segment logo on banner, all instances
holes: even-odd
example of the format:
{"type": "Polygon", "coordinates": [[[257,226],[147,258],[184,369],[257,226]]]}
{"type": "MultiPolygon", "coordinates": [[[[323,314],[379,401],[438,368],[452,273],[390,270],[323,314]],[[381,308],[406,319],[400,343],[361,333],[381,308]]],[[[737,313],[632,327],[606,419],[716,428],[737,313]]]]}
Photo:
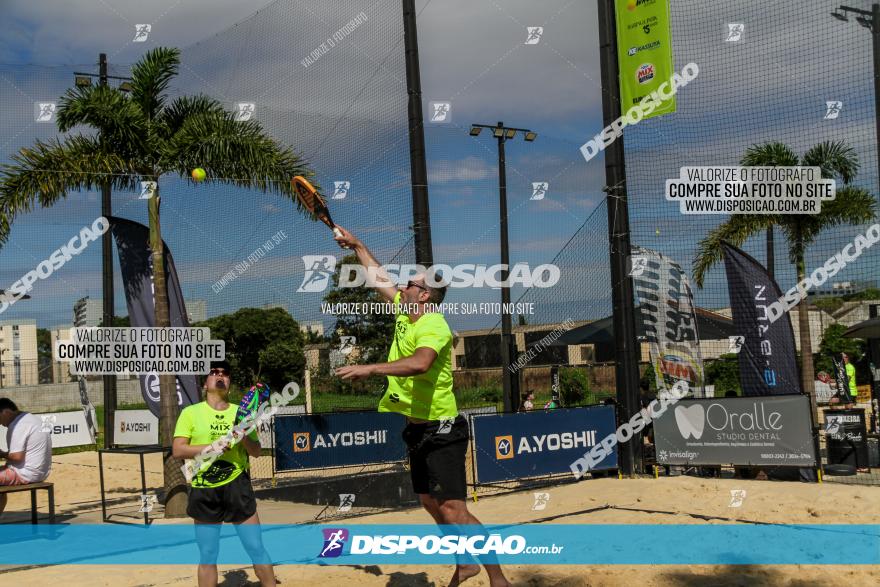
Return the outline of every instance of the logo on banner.
{"type": "Polygon", "coordinates": [[[639,84],[644,84],[648,83],[654,79],[655,73],[655,65],[651,63],[641,64],[636,73],[636,77],[639,84]]]}
{"type": "Polygon", "coordinates": [[[320,558],[335,558],[340,556],[343,550],[343,546],[349,537],[349,531],[346,529],[321,529],[324,537],[322,550],[319,555],[320,558]]]}
{"type": "Polygon", "coordinates": [[[311,450],[310,433],[308,432],[294,432],[293,435],[293,448],[294,452],[307,452],[311,450]]]}
{"type": "Polygon", "coordinates": [[[507,435],[503,436],[495,436],[496,460],[510,459],[514,457],[513,440],[512,435],[507,435]]]}
{"type": "Polygon", "coordinates": [[[683,438],[688,439],[692,436],[697,440],[701,438],[704,430],[705,420],[705,416],[703,408],[700,404],[695,404],[688,407],[679,405],[674,409],[675,417],[678,428],[683,438]]]}
{"type": "Polygon", "coordinates": [[[667,354],[659,359],[656,370],[663,378],[667,384],[673,384],[677,381],[684,380],[693,386],[699,383],[697,373],[698,365],[694,359],[686,355],[667,354]]]}

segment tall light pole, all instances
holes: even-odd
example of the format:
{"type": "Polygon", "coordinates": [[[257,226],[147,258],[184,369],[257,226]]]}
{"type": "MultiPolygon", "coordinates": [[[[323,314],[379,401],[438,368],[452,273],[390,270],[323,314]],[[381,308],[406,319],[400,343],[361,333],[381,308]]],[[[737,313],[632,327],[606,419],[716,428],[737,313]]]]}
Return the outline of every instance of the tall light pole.
{"type": "Polygon", "coordinates": [[[478,137],[483,128],[491,129],[498,145],[499,191],[500,203],[500,234],[501,264],[505,268],[502,274],[503,285],[501,289],[502,307],[502,342],[501,346],[502,366],[503,404],[504,412],[513,412],[519,405],[518,379],[512,377],[510,366],[516,353],[513,339],[510,309],[509,255],[505,155],[505,142],[515,137],[518,131],[523,133],[525,141],[533,142],[537,135],[529,130],[504,126],[500,120],[496,125],[471,124],[470,136],[478,137]]]}
{"type": "MultiPolygon", "coordinates": [[[[103,327],[112,327],[114,315],[114,299],[112,249],[112,233],[108,230],[102,236],[102,285],[103,307],[103,327]]],[[[104,438],[105,448],[113,447],[114,425],[114,416],[117,396],[116,375],[103,375],[104,397],[104,438]]],[[[108,75],[106,54],[102,53],[99,56],[99,71],[97,75],[90,73],[74,72],[76,85],[82,87],[90,86],[92,77],[98,77],[100,86],[107,86],[109,79],[122,80],[119,89],[125,93],[131,90],[130,82],[132,78],[108,75]]],[[[101,184],[102,201],[101,212],[103,217],[108,218],[112,216],[111,192],[111,182],[109,178],[101,184]]]]}
{"type": "Polygon", "coordinates": [[[843,22],[848,22],[847,13],[857,14],[855,21],[872,32],[874,93],[875,97],[875,137],[877,141],[878,159],[878,182],[880,182],[880,4],[874,3],[870,11],[841,5],[830,15],[843,22]]]}

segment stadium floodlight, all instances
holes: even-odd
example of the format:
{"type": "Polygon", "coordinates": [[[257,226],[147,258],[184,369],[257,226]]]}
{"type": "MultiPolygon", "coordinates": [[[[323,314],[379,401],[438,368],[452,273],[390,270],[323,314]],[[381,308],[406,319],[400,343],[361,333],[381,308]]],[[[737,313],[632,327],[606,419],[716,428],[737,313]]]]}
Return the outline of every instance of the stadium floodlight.
{"type": "Polygon", "coordinates": [[[75,75],[75,85],[78,87],[87,87],[91,86],[91,77],[84,75],[75,75]]]}
{"type": "Polygon", "coordinates": [[[537,135],[536,133],[531,131],[527,131],[524,137],[525,141],[530,142],[534,141],[537,135]]]}
{"type": "Polygon", "coordinates": [[[502,138],[504,134],[504,128],[499,126],[500,127],[494,127],[493,130],[493,136],[497,138],[502,138]]]}
{"type": "Polygon", "coordinates": [[[127,81],[125,81],[120,84],[118,88],[121,92],[129,92],[133,90],[131,83],[127,81]]]}
{"type": "Polygon", "coordinates": [[[506,129],[506,137],[507,139],[511,139],[515,137],[516,133],[516,129],[506,129]]]}
{"type": "Polygon", "coordinates": [[[479,136],[482,130],[482,127],[476,126],[472,126],[470,130],[470,136],[479,136]]]}
{"type": "Polygon", "coordinates": [[[862,26],[870,30],[872,29],[872,19],[865,16],[860,16],[855,19],[862,26]]]}
{"type": "Polygon", "coordinates": [[[840,13],[835,10],[835,12],[831,12],[831,16],[843,22],[848,22],[848,18],[844,13],[840,13]]]}

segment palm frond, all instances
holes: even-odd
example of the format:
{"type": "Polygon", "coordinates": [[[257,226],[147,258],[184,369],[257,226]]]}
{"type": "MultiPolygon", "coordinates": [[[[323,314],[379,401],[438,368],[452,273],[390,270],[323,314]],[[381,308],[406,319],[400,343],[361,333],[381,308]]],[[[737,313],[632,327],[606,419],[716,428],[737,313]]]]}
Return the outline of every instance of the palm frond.
{"type": "Polygon", "coordinates": [[[739,247],[750,237],[759,232],[765,230],[776,223],[778,217],[767,215],[732,215],[729,220],[718,226],[700,241],[693,265],[693,271],[694,281],[699,287],[703,286],[705,276],[709,269],[722,260],[722,240],[739,247]]]}
{"type": "Polygon", "coordinates": [[[314,174],[294,151],[281,145],[265,133],[258,121],[235,121],[231,112],[197,114],[187,118],[180,129],[168,143],[161,165],[162,172],[176,172],[185,177],[195,167],[205,168],[209,180],[259,190],[265,193],[276,193],[295,199],[290,183],[291,178],[296,175],[310,177],[314,174]]]}
{"type": "Polygon", "coordinates": [[[107,151],[114,151],[121,155],[128,155],[143,152],[146,121],[138,105],[117,89],[106,86],[90,86],[70,88],[59,102],[57,118],[58,127],[61,132],[67,132],[76,126],[83,125],[92,127],[98,131],[101,137],[101,143],[107,151]]]}
{"type": "Polygon", "coordinates": [[[780,142],[772,142],[759,145],[753,145],[747,149],[745,154],[739,163],[744,166],[794,166],[798,164],[798,157],[794,151],[786,145],[780,142]]]}
{"type": "Polygon", "coordinates": [[[177,75],[180,62],[180,50],[175,48],[159,47],[147,52],[132,68],[132,98],[140,107],[147,119],[151,120],[157,116],[164,104],[164,93],[173,77],[177,75]]]}
{"type": "Polygon", "coordinates": [[[156,127],[166,139],[172,138],[181,128],[188,118],[197,115],[223,115],[225,110],[222,104],[213,98],[203,95],[185,96],[176,98],[161,110],[154,121],[156,127]]]}
{"type": "Polygon", "coordinates": [[[59,199],[66,196],[68,191],[79,191],[96,189],[106,182],[118,189],[133,189],[139,180],[125,159],[116,154],[104,152],[95,137],[73,136],[66,139],[63,143],[56,139],[48,142],[37,141],[33,148],[24,148],[11,157],[13,163],[0,166],[0,244],[5,243],[13,220],[18,214],[32,210],[37,204],[43,207],[51,206],[59,199]]]}
{"type": "Polygon", "coordinates": [[[857,174],[860,166],[857,154],[855,150],[842,141],[825,141],[814,146],[805,153],[801,161],[801,165],[820,167],[822,172],[822,176],[826,178],[840,178],[844,184],[849,184],[857,174]]]}

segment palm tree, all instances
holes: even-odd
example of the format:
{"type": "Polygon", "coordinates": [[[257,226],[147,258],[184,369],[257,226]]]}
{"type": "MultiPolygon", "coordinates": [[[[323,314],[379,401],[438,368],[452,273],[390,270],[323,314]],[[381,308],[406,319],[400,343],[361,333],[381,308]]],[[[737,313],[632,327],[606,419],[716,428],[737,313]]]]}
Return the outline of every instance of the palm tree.
{"type": "MultiPolygon", "coordinates": [[[[63,134],[80,125],[95,129],[91,134],[68,135],[25,148],[12,157],[13,163],[0,167],[0,246],[7,241],[13,219],[37,204],[48,208],[72,191],[91,190],[106,184],[115,189],[131,191],[143,181],[161,182],[162,177],[173,173],[184,179],[197,166],[207,171],[206,181],[275,193],[296,201],[289,183],[293,175],[313,175],[297,155],[268,136],[256,120],[239,121],[217,101],[204,95],[184,96],[168,101],[166,90],[179,69],[179,49],[159,47],[150,51],[133,67],[130,95],[105,85],[70,88],[62,98],[57,111],[57,126],[63,134]]],[[[160,192],[158,187],[148,203],[155,295],[155,326],[170,327],[160,222],[160,192]]],[[[160,376],[160,440],[165,447],[171,445],[173,427],[178,414],[174,375],[160,376]]],[[[166,515],[177,516],[185,514],[185,495],[180,463],[167,454],[165,462],[166,515]]]]}
{"type": "MultiPolygon", "coordinates": [[[[693,264],[695,282],[702,288],[706,272],[722,259],[722,240],[740,247],[750,237],[762,231],[778,227],[789,241],[789,261],[795,265],[798,282],[804,279],[807,273],[804,258],[806,249],[823,230],[842,224],[858,225],[873,221],[876,216],[876,200],[868,191],[850,185],[859,168],[857,156],[852,148],[841,142],[825,142],[811,148],[800,158],[786,145],[776,142],[750,147],[741,161],[742,165],[763,166],[797,165],[819,167],[823,178],[833,178],[842,181],[843,187],[837,188],[835,200],[822,202],[820,214],[786,215],[732,215],[729,220],[715,228],[699,243],[698,252],[693,264]]],[[[808,313],[808,303],[806,298],[798,304],[798,319],[802,368],[801,373],[802,389],[812,397],[815,405],[814,372],[808,313]]]]}

